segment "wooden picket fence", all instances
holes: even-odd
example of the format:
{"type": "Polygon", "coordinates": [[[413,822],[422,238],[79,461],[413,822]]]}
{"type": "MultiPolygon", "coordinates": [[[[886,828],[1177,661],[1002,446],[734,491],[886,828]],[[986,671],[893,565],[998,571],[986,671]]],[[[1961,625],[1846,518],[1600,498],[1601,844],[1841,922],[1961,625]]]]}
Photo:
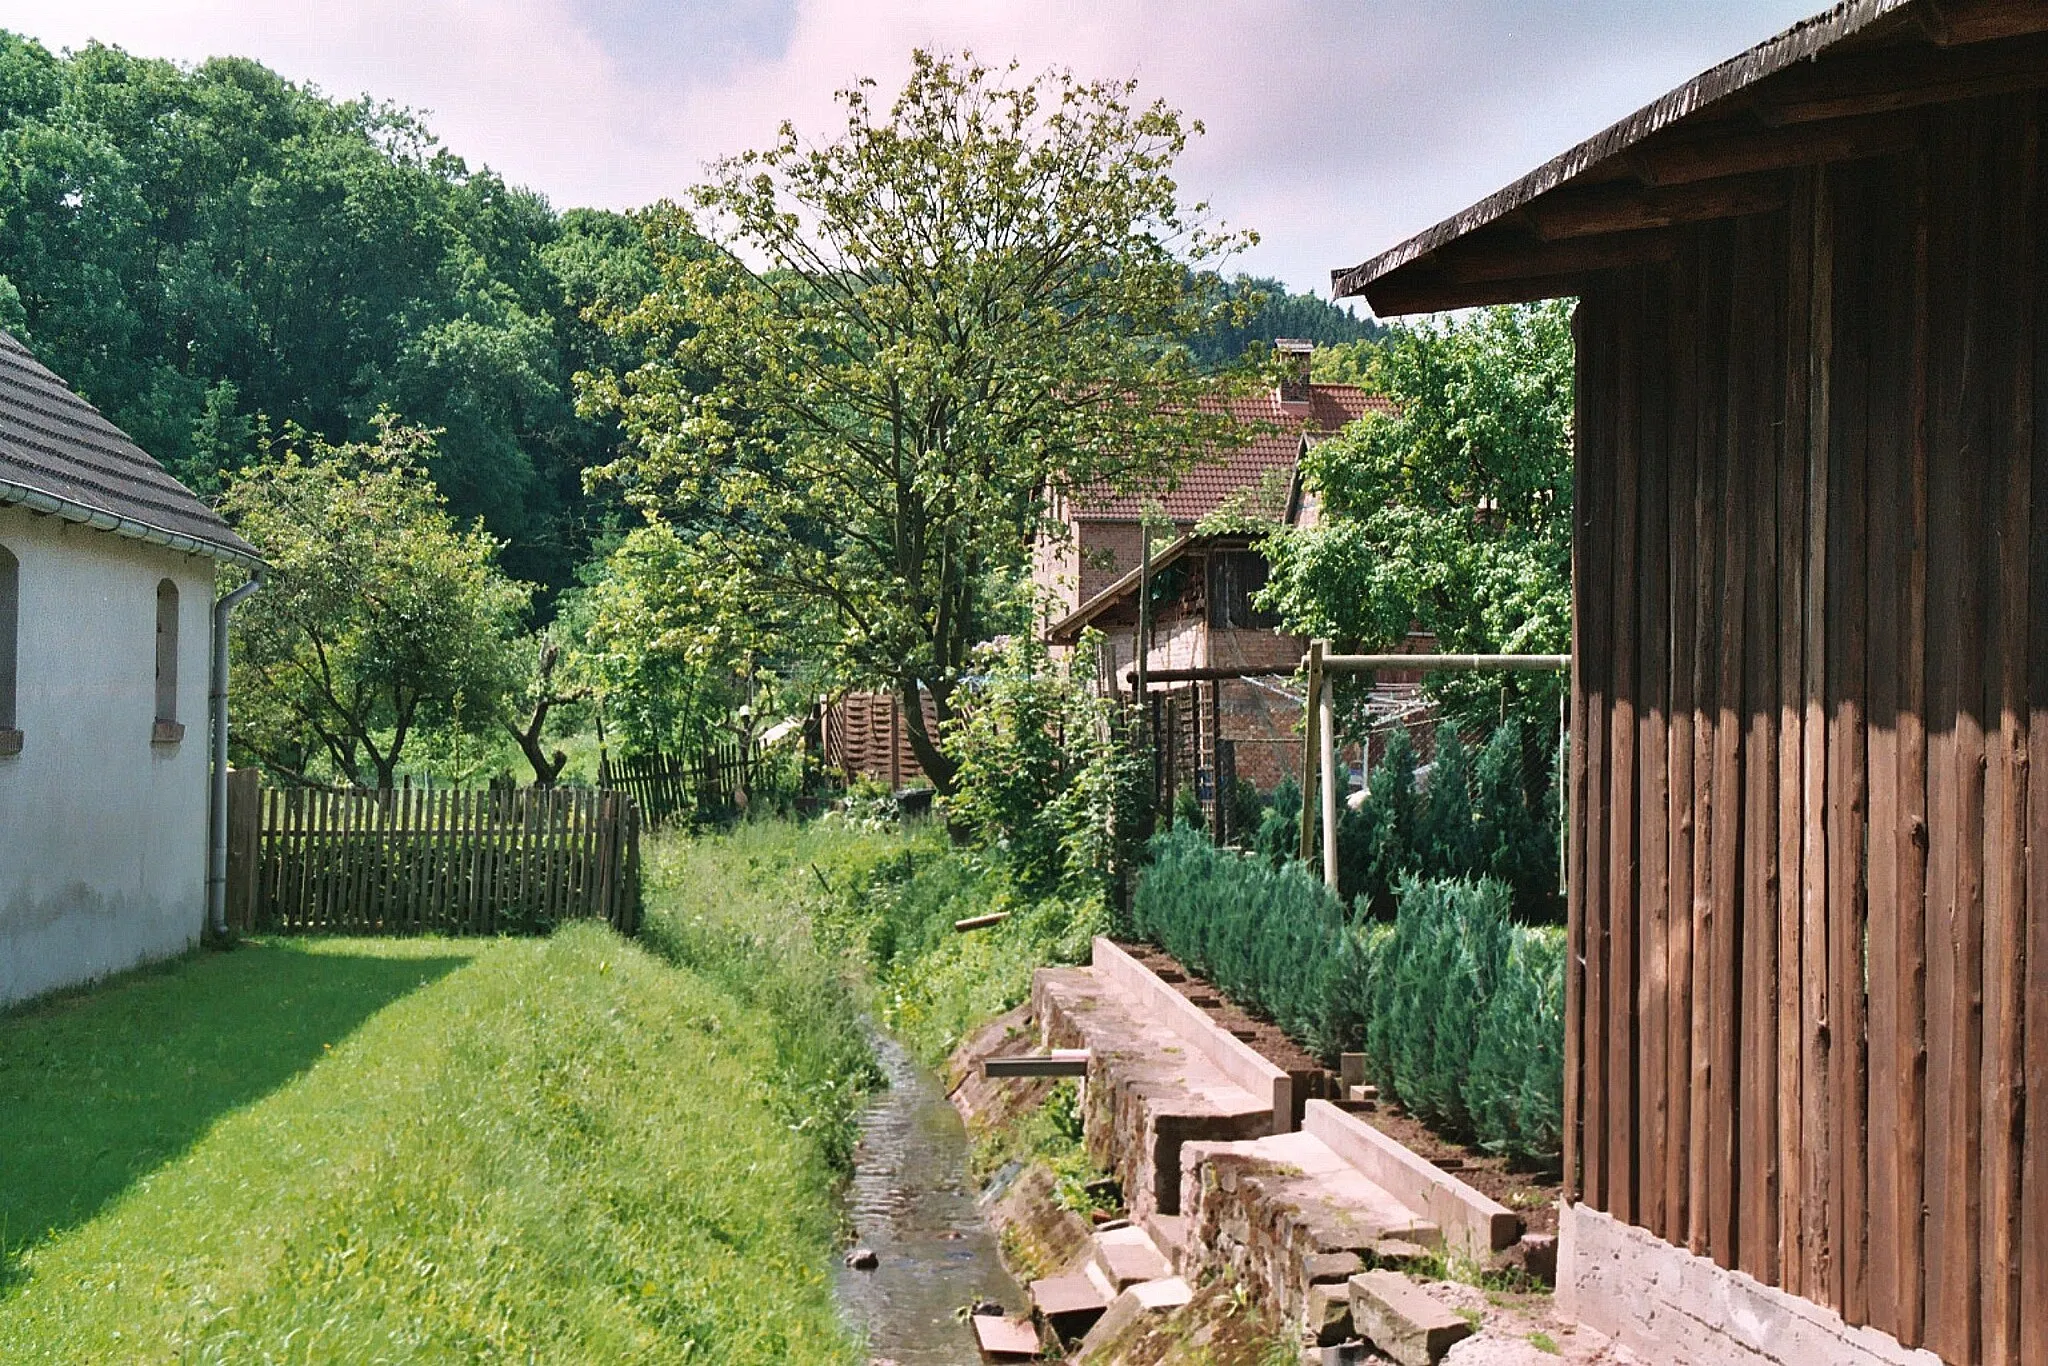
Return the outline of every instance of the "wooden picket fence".
{"type": "Polygon", "coordinates": [[[677,755],[654,752],[630,756],[604,756],[600,762],[599,787],[624,793],[633,799],[650,829],[659,829],[702,810],[717,810],[734,806],[742,789],[751,785],[759,755],[758,747],[745,747],[735,740],[725,740],[689,754],[677,755]]]}
{"type": "Polygon", "coordinates": [[[245,930],[363,934],[489,934],[542,932],[569,918],[602,918],[625,934],[637,930],[640,898],[639,811],[630,796],[612,791],[576,789],[345,791],[256,789],[254,773],[244,773],[230,787],[229,922],[245,930]]]}

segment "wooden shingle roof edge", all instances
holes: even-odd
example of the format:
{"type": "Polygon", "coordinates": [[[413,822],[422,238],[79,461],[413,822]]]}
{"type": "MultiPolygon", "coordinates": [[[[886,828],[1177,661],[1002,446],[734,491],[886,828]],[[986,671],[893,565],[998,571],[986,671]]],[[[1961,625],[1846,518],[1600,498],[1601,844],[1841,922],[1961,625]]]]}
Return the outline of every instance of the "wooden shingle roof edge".
{"type": "Polygon", "coordinates": [[[1780,171],[1902,149],[1913,134],[1905,118],[1928,103],[2048,85],[2048,7],[2035,0],[1846,0],[1700,75],[1459,213],[1363,263],[1331,271],[1335,297],[1363,295],[1383,315],[1568,295],[1590,273],[1669,254],[1668,226],[1777,208],[1786,198],[1780,171]]]}
{"type": "Polygon", "coordinates": [[[50,370],[40,364],[18,339],[0,329],[0,505],[14,505],[139,540],[252,568],[262,565],[261,555],[216,513],[50,370]]]}

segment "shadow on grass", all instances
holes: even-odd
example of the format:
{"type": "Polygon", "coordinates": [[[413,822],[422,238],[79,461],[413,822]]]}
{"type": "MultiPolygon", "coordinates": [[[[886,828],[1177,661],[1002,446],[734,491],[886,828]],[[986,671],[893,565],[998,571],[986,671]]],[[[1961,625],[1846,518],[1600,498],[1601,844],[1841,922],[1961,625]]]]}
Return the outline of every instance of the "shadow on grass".
{"type": "Polygon", "coordinates": [[[19,1255],[28,1246],[87,1221],[139,1179],[185,1151],[224,1115],[289,1083],[383,1007],[472,961],[466,955],[371,956],[255,942],[230,953],[201,953],[17,1013],[0,1016],[0,1293],[19,1280],[19,1255]]]}

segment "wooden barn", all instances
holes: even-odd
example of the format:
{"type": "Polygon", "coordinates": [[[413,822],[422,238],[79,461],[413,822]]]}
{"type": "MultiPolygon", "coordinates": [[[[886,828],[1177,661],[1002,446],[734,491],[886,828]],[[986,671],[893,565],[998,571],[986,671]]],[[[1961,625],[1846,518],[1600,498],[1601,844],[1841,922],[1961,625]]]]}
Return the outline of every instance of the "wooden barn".
{"type": "Polygon", "coordinates": [[[1335,278],[1338,296],[1362,294],[1381,315],[1558,296],[1579,298],[1566,1184],[1559,1288],[1569,1310],[1661,1361],[2048,1363],[2048,297],[2043,127],[2048,88],[2048,4],[2038,0],[1852,0],[1709,72],[1454,218],[1335,278]]]}

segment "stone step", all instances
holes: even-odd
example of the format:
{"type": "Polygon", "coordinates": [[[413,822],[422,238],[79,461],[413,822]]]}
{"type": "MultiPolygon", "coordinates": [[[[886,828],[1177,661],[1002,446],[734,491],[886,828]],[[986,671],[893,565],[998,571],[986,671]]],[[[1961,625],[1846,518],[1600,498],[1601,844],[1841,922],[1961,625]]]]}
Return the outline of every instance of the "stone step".
{"type": "Polygon", "coordinates": [[[1302,1324],[1309,1316],[1312,1286],[1347,1283],[1350,1276],[1376,1265],[1378,1252],[1440,1246],[1443,1237],[1438,1226],[1373,1182],[1309,1132],[1297,1132],[1230,1142],[1195,1142],[1183,1147],[1182,1189],[1186,1192],[1187,1248],[1180,1269],[1189,1277],[1231,1276],[1285,1321],[1302,1324]]]}
{"type": "Polygon", "coordinates": [[[1115,1294],[1136,1283],[1168,1278],[1174,1274],[1174,1268],[1142,1227],[1127,1226],[1119,1229],[1099,1231],[1095,1236],[1091,1266],[1098,1268],[1115,1294]]]}
{"type": "Polygon", "coordinates": [[[1452,1249],[1480,1259],[1513,1245],[1523,1232],[1520,1217],[1441,1166],[1430,1163],[1367,1122],[1325,1101],[1307,1101],[1303,1131],[1313,1136],[1366,1177],[1411,1208],[1427,1216],[1445,1237],[1432,1239],[1409,1239],[1435,1247],[1448,1242],[1452,1249]]]}
{"type": "Polygon", "coordinates": [[[1179,1214],[1180,1146],[1188,1140],[1237,1140],[1273,1132],[1276,1108],[1271,1088],[1254,1095],[1176,1028],[1174,1018],[1117,975],[1090,968],[1040,968],[1034,973],[1032,1011],[1047,1050],[1086,1050],[1090,1063],[1083,1094],[1085,1134],[1089,1155],[1113,1174],[1134,1219],[1153,1213],[1179,1214]]]}
{"type": "Polygon", "coordinates": [[[1071,1341],[1082,1337],[1106,1311],[1115,1296],[1108,1294],[1087,1274],[1069,1274],[1032,1281],[1029,1290],[1035,1313],[1062,1340],[1071,1341]]]}
{"type": "Polygon", "coordinates": [[[1073,1363],[1087,1362],[1111,1351],[1141,1320],[1167,1314],[1191,1302],[1194,1288],[1184,1279],[1176,1276],[1134,1284],[1121,1293],[1083,1339],[1069,1360],[1073,1363]]]}
{"type": "Polygon", "coordinates": [[[1184,1216],[1155,1213],[1145,1216],[1142,1225],[1156,1246],[1177,1271],[1181,1268],[1187,1245],[1187,1222],[1184,1216]]]}
{"type": "Polygon", "coordinates": [[[1450,1348],[1476,1331],[1473,1324],[1433,1298],[1400,1272],[1374,1269],[1350,1280],[1352,1329],[1382,1354],[1406,1366],[1435,1366],[1450,1348]]]}
{"type": "Polygon", "coordinates": [[[992,1362],[1011,1362],[1034,1360],[1042,1354],[1042,1345],[1037,1328],[1029,1319],[1013,1319],[998,1315],[977,1315],[971,1317],[978,1347],[985,1361],[992,1362]]]}

